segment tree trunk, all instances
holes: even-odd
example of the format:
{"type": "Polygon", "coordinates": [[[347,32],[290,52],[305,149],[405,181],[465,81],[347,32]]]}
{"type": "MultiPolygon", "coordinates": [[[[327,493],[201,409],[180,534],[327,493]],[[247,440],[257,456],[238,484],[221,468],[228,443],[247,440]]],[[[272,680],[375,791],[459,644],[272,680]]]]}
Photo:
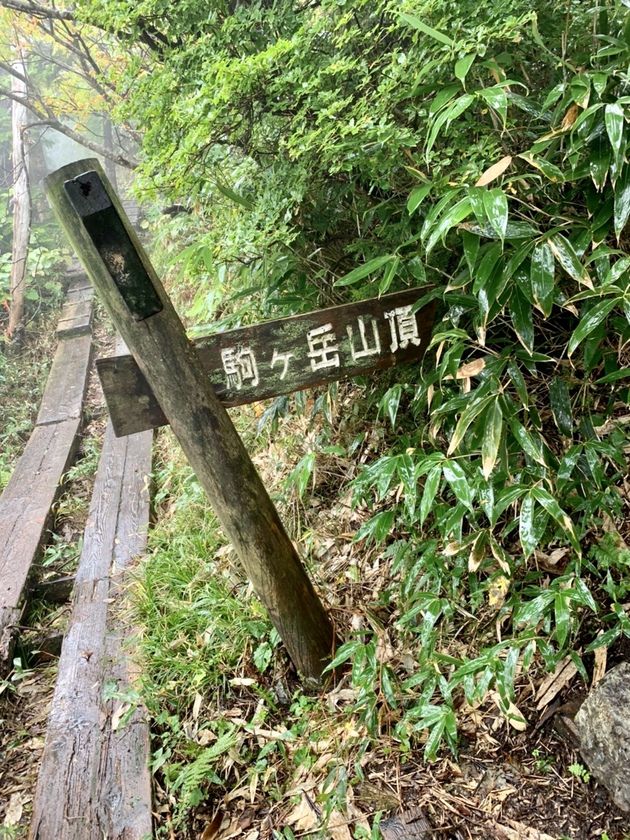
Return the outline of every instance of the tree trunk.
{"type": "MultiPolygon", "coordinates": [[[[28,123],[28,109],[14,99],[12,103],[12,129],[13,151],[12,155],[13,175],[13,238],[10,286],[11,297],[8,329],[9,335],[15,335],[22,323],[24,312],[27,258],[30,238],[31,218],[31,201],[24,133],[28,123]]],[[[19,97],[26,97],[26,83],[16,76],[11,75],[12,91],[19,97]]],[[[25,77],[26,69],[21,54],[14,66],[17,72],[25,77]]]]}
{"type": "Polygon", "coordinates": [[[103,122],[103,134],[104,146],[112,154],[112,158],[104,158],[104,169],[112,187],[116,192],[118,188],[116,170],[116,165],[113,159],[114,153],[114,147],[113,124],[110,118],[105,113],[102,118],[103,122]]]}

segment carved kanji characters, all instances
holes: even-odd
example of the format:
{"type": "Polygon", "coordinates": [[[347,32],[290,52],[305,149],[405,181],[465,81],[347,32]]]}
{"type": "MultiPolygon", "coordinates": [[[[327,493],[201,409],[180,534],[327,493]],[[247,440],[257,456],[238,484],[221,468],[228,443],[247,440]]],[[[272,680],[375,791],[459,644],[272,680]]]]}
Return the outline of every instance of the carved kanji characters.
{"type": "Polygon", "coordinates": [[[309,349],[308,356],[313,371],[331,367],[339,367],[340,361],[336,335],[333,330],[332,324],[328,323],[320,327],[309,330],[307,334],[307,341],[309,349]]]}
{"type": "Polygon", "coordinates": [[[248,384],[253,387],[259,385],[259,379],[258,370],[254,353],[250,348],[238,346],[224,349],[220,352],[224,370],[227,376],[227,385],[231,388],[241,389],[244,383],[248,384]]]}

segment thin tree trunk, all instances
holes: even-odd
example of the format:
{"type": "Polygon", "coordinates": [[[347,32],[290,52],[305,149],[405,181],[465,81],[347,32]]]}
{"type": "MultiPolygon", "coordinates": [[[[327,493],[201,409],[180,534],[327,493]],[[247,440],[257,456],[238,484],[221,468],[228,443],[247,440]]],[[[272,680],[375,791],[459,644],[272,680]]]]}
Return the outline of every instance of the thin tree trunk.
{"type": "MultiPolygon", "coordinates": [[[[105,113],[102,118],[103,120],[103,136],[105,148],[114,155],[114,148],[113,125],[111,120],[105,113]]],[[[104,168],[107,176],[114,190],[118,190],[116,170],[116,165],[111,158],[104,158],[104,168]]]]}
{"type": "MultiPolygon", "coordinates": [[[[21,325],[24,315],[27,258],[29,245],[31,224],[31,202],[24,132],[28,123],[28,110],[14,99],[12,105],[12,128],[13,150],[12,156],[13,174],[13,241],[10,285],[11,297],[8,330],[10,335],[14,335],[21,325]]],[[[16,76],[11,75],[12,90],[18,96],[26,98],[26,83],[16,76]]],[[[21,55],[14,65],[16,71],[25,77],[26,69],[21,55]]]]}

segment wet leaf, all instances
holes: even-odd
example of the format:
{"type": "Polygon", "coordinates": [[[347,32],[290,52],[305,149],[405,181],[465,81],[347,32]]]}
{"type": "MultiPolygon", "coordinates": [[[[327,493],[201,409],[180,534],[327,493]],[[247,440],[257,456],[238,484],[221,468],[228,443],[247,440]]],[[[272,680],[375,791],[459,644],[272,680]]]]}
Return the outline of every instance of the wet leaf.
{"type": "Polygon", "coordinates": [[[508,217],[508,203],[504,191],[498,188],[496,188],[484,193],[484,206],[488,220],[493,228],[502,240],[504,239],[507,227],[508,217]]]}
{"type": "Polygon", "coordinates": [[[470,510],[472,510],[472,500],[473,496],[472,491],[465,473],[459,463],[455,461],[445,461],[443,465],[443,473],[457,500],[470,510]]]}
{"type": "Polygon", "coordinates": [[[570,518],[561,508],[557,501],[548,491],[541,487],[534,487],[531,492],[540,505],[552,516],[568,536],[571,543],[580,557],[581,555],[581,549],[574,526],[570,518]]]}
{"type": "Polygon", "coordinates": [[[440,31],[434,29],[423,22],[419,17],[407,14],[400,14],[401,18],[412,27],[417,29],[436,40],[448,46],[455,46],[455,41],[440,31]]]}
{"type": "Polygon", "coordinates": [[[570,356],[584,339],[600,324],[601,324],[618,303],[618,298],[609,298],[598,302],[582,317],[568,344],[567,353],[570,356]]]}
{"type": "Polygon", "coordinates": [[[463,82],[465,79],[476,57],[476,53],[471,53],[458,60],[455,65],[454,72],[456,78],[463,82]]]}
{"type": "Polygon", "coordinates": [[[569,240],[559,234],[550,237],[549,242],[555,257],[564,270],[576,281],[592,289],[593,285],[586,269],[582,264],[569,240]]]}
{"type": "Polygon", "coordinates": [[[622,106],[617,103],[605,105],[605,110],[604,117],[607,134],[614,154],[618,157],[623,153],[624,125],[624,111],[622,106]]]}
{"type": "Polygon", "coordinates": [[[427,475],[419,510],[420,520],[420,525],[423,525],[431,509],[439,486],[442,473],[442,465],[436,465],[431,469],[427,475]]]}
{"type": "Polygon", "coordinates": [[[407,209],[410,216],[420,205],[429,193],[432,188],[432,183],[429,183],[418,186],[412,191],[407,202],[407,209]]]}
{"type": "Polygon", "coordinates": [[[496,399],[487,411],[486,419],[482,443],[482,466],[484,477],[488,479],[496,463],[502,434],[503,420],[503,414],[500,405],[496,399]]]}
{"type": "Polygon", "coordinates": [[[531,275],[532,289],[537,305],[547,318],[551,314],[555,287],[554,282],[555,272],[553,252],[549,244],[545,242],[534,247],[531,256],[531,275]]]}
{"type": "Polygon", "coordinates": [[[538,543],[534,527],[534,514],[535,506],[533,496],[529,493],[522,498],[519,520],[519,537],[525,553],[525,559],[532,554],[538,543]]]}
{"type": "Polygon", "coordinates": [[[525,348],[530,354],[533,350],[534,338],[534,333],[532,315],[532,308],[529,302],[516,286],[511,296],[509,306],[512,322],[518,338],[525,348]]]}
{"type": "Polygon", "coordinates": [[[556,377],[550,382],[549,389],[549,393],[550,403],[555,422],[560,432],[567,437],[571,437],[573,433],[573,423],[571,403],[568,386],[565,379],[556,377]]]}
{"type": "Polygon", "coordinates": [[[627,223],[630,213],[630,168],[626,166],[615,187],[614,206],[614,228],[618,240],[627,223]]]}

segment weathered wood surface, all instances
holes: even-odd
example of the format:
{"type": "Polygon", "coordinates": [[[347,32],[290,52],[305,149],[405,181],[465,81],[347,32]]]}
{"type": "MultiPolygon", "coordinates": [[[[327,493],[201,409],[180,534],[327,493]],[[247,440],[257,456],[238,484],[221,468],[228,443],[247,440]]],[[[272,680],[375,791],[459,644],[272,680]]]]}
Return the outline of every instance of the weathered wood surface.
{"type": "MultiPolygon", "coordinates": [[[[333,381],[419,360],[425,353],[432,331],[435,307],[435,301],[414,312],[415,306],[426,293],[426,289],[411,289],[403,292],[237,329],[198,339],[195,343],[200,360],[219,399],[225,406],[236,406],[324,384],[333,381]]],[[[167,419],[149,385],[132,355],[98,359],[96,365],[116,435],[130,434],[167,424],[167,419]]]]}
{"type": "Polygon", "coordinates": [[[246,571],[298,670],[307,678],[318,681],[336,643],[334,628],[312,585],[268,495],[226,411],[217,398],[178,317],[115,194],[107,186],[105,176],[97,160],[74,162],[47,177],[43,183],[51,204],[122,337],[145,375],[215,510],[246,571]],[[122,227],[112,224],[112,212],[119,216],[122,227]],[[138,269],[138,275],[131,276],[130,269],[138,269]]]}
{"type": "Polygon", "coordinates": [[[80,418],[82,411],[91,358],[92,344],[92,333],[63,340],[60,344],[55,355],[35,425],[47,425],[69,419],[80,418]]]}
{"type": "Polygon", "coordinates": [[[93,309],[93,289],[81,267],[76,279],[71,284],[66,295],[66,299],[57,328],[57,334],[59,338],[81,335],[91,332],[93,309]]]}
{"type": "Polygon", "coordinates": [[[91,348],[90,335],[60,340],[46,386],[35,428],[0,499],[0,638],[0,670],[6,670],[11,663],[14,637],[20,620],[30,571],[44,544],[53,505],[60,490],[62,477],[72,463],[76,450],[82,418],[82,406],[87,386],[91,348]]]}
{"type": "Polygon", "coordinates": [[[117,440],[109,423],[94,489],[75,586],[72,614],[64,639],[35,799],[30,840],[141,840],[151,837],[151,794],[149,766],[149,727],[142,709],[136,709],[127,723],[120,723],[127,707],[121,699],[105,699],[113,692],[125,695],[136,677],[126,644],[134,631],[128,627],[120,604],[125,571],[133,559],[144,552],[149,518],[149,477],[151,466],[151,432],[117,440]]]}
{"type": "Polygon", "coordinates": [[[0,669],[4,671],[11,662],[14,636],[20,621],[24,596],[31,567],[44,544],[52,506],[58,493],[62,476],[71,464],[74,455],[81,418],[74,418],[49,425],[36,427],[0,499],[0,614],[0,669]]]}

